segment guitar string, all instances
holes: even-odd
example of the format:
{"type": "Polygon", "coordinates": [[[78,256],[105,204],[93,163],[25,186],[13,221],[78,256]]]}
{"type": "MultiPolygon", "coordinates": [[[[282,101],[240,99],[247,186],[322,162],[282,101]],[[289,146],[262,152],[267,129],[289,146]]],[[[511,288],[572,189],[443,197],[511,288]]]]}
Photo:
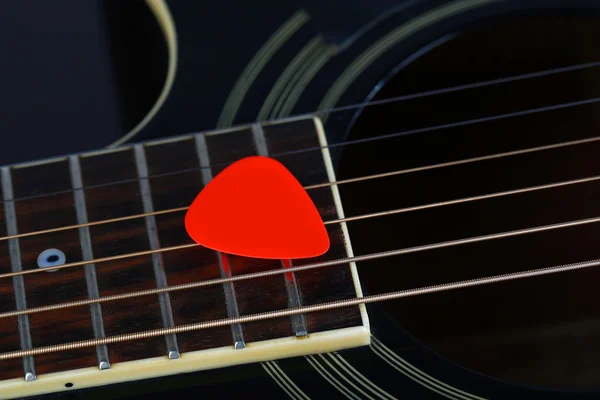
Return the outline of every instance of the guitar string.
{"type": "MultiPolygon", "coordinates": [[[[437,169],[502,158],[513,156],[526,154],[584,144],[600,141],[600,136],[596,136],[589,138],[558,143],[499,153],[428,165],[392,171],[347,179],[304,186],[304,190],[311,190],[333,186],[366,181],[437,169]]],[[[186,211],[190,206],[184,206],[169,209],[159,210],[147,213],[141,213],[78,224],[69,225],[41,230],[19,233],[14,235],[0,236],[0,242],[6,240],[40,235],[84,227],[94,226],[142,218],[148,216],[154,216],[186,211]]],[[[584,179],[594,180],[594,177],[584,179]]]]}
{"type": "MultiPolygon", "coordinates": [[[[408,212],[464,203],[537,191],[542,190],[591,182],[600,180],[600,175],[590,177],[558,182],[535,186],[474,196],[438,202],[383,211],[324,221],[324,225],[329,225],[399,214],[408,212]]],[[[77,261],[51,267],[52,270],[56,270],[81,266],[89,264],[95,264],[154,254],[184,249],[199,246],[197,243],[188,243],[179,245],[150,250],[146,250],[98,258],[92,260],[82,261],[77,261]]],[[[0,274],[0,279],[40,273],[48,271],[44,268],[38,268],[0,274]]]]}
{"type": "Polygon", "coordinates": [[[490,86],[504,83],[508,83],[535,78],[580,70],[600,67],[600,62],[585,63],[528,73],[515,75],[496,79],[482,81],[473,83],[426,91],[413,94],[402,95],[389,98],[362,103],[357,103],[349,105],[336,107],[324,110],[319,110],[312,113],[300,114],[300,117],[304,116],[309,117],[313,115],[331,114],[331,113],[354,110],[363,107],[367,107],[381,105],[437,95],[450,93],[472,89],[490,86]]]}
{"type": "MultiPolygon", "coordinates": [[[[307,306],[309,307],[313,307],[315,311],[306,310],[302,311],[298,311],[298,313],[309,312],[319,311],[332,308],[338,307],[349,306],[354,305],[349,303],[348,303],[344,305],[340,304],[341,305],[333,305],[333,304],[338,302],[333,302],[329,303],[324,303],[320,305],[312,306],[307,306]],[[315,307],[321,307],[317,309],[315,307]]],[[[367,301],[365,301],[365,303],[369,302],[378,301],[382,301],[393,298],[406,297],[400,295],[400,292],[393,292],[393,293],[389,293],[380,295],[372,296],[367,296],[374,298],[367,301]],[[398,297],[394,297],[394,294],[398,294],[398,297]]],[[[377,177],[388,176],[392,176],[399,173],[403,173],[398,171],[393,171],[395,172],[389,172],[384,174],[380,174],[382,175],[377,177]]],[[[320,187],[329,186],[334,184],[338,184],[340,183],[333,182],[332,183],[328,183],[315,185],[312,186],[320,187]]],[[[153,214],[160,214],[168,212],[175,212],[172,210],[164,210],[153,213],[149,213],[150,215],[153,214]]],[[[376,177],[361,177],[359,178],[354,178],[357,179],[356,181],[371,179],[375,179],[376,177]]],[[[344,221],[350,220],[354,220],[351,218],[360,218],[363,216],[360,216],[356,217],[350,217],[350,219],[344,219],[344,221]]],[[[389,212],[385,212],[383,213],[377,213],[380,215],[389,215],[389,212]]],[[[274,315],[276,316],[265,316],[265,318],[275,318],[278,316],[274,315]]],[[[446,204],[456,204],[453,202],[443,202],[446,204]]],[[[494,277],[489,277],[491,278],[481,278],[484,279],[494,279],[494,277]]],[[[187,208],[180,208],[179,211],[186,209],[187,208]]],[[[283,273],[285,271],[276,271],[279,273],[283,273]]],[[[423,206],[416,206],[419,207],[415,209],[419,209],[423,206]]],[[[452,165],[456,165],[453,163],[448,163],[448,164],[452,165]]],[[[586,181],[591,179],[593,178],[586,178],[586,181]]],[[[344,145],[348,143],[343,143],[340,145],[344,145]]],[[[156,336],[161,335],[159,332],[156,336]]],[[[582,103],[576,102],[580,105],[582,103]]],[[[490,198],[488,197],[481,197],[484,198],[490,198]]],[[[291,314],[284,314],[287,315],[293,315],[291,314]]],[[[426,166],[425,169],[429,169],[426,166]]],[[[132,218],[130,217],[132,216],[128,216],[131,218],[126,218],[128,219],[132,218]]],[[[252,317],[252,315],[250,316],[246,316],[248,317],[252,317]]],[[[210,321],[206,323],[210,323],[212,321],[210,321]]],[[[587,141],[589,140],[585,139],[583,139],[587,141]]],[[[418,289],[413,289],[416,290],[420,290],[418,289]]],[[[450,290],[448,289],[443,289],[446,290],[450,290]]],[[[223,326],[221,325],[216,325],[219,326],[223,326]]],[[[107,223],[109,222],[105,222],[103,223],[107,223]]],[[[451,285],[453,284],[449,284],[447,285],[451,285]]],[[[355,304],[359,304],[361,303],[357,303],[355,304]]],[[[90,261],[86,262],[89,263],[90,261]]],[[[242,322],[239,323],[243,323],[243,320],[242,322]]],[[[114,343],[114,340],[113,342],[110,343],[114,343]]],[[[588,104],[590,103],[585,103],[588,104]]],[[[364,103],[363,106],[365,105],[364,103]]],[[[369,105],[371,104],[366,104],[369,105]]],[[[329,146],[332,147],[334,146],[329,146]]],[[[517,193],[519,192],[514,192],[517,193]]],[[[13,199],[16,200],[18,199],[13,199]]],[[[403,211],[398,211],[401,212],[403,211]]],[[[147,215],[149,214],[144,214],[147,215]]],[[[101,222],[103,221],[98,221],[101,222]]],[[[186,247],[188,246],[183,246],[186,247]]],[[[556,267],[559,268],[561,267],[556,267]]],[[[559,272],[561,271],[556,271],[559,272]]],[[[482,284],[484,283],[479,283],[482,284]]],[[[266,313],[269,314],[271,313],[266,313]]],[[[249,319],[248,322],[250,321],[249,319]]],[[[198,328],[201,329],[203,328],[198,328]]],[[[20,356],[15,356],[18,357],[20,356]]]]}
{"type": "MultiPolygon", "coordinates": [[[[336,184],[354,182],[407,173],[453,165],[516,154],[520,154],[550,148],[555,148],[573,144],[578,144],[598,140],[598,138],[591,138],[556,145],[542,146],[536,148],[498,154],[453,162],[444,163],[431,166],[419,167],[407,170],[395,171],[365,177],[361,177],[337,182],[331,182],[309,186],[307,189],[330,186],[336,184]]],[[[329,221],[331,223],[361,219],[433,207],[442,205],[455,204],[461,202],[493,197],[516,193],[522,193],[524,190],[516,190],[507,192],[451,201],[447,202],[435,203],[431,205],[417,206],[404,209],[380,212],[369,215],[350,217],[337,221],[329,221]]],[[[188,207],[181,207],[176,209],[155,211],[151,213],[123,217],[77,225],[21,234],[8,237],[0,238],[0,240],[6,240],[10,238],[28,236],[56,231],[58,230],[73,229],[78,227],[95,225],[142,217],[148,215],[156,215],[185,210],[188,207]]],[[[437,93],[443,93],[458,90],[463,90],[481,85],[492,84],[510,81],[511,77],[499,80],[473,84],[452,88],[444,89],[405,96],[401,96],[398,100],[406,100],[411,98],[428,96],[437,93]]],[[[590,64],[563,69],[561,71],[590,67],[590,64]]],[[[105,261],[119,259],[123,256],[108,257],[105,261]]],[[[172,250],[188,247],[187,245],[173,247],[172,250]]],[[[584,181],[595,180],[595,177],[577,181],[581,182],[584,181]]],[[[130,256],[149,254],[146,252],[140,252],[130,256]]],[[[395,101],[391,99],[384,99],[383,103],[395,101]]],[[[541,188],[556,186],[552,184],[541,188]]],[[[374,104],[383,104],[380,102],[374,102],[374,104]]],[[[75,263],[70,266],[77,266],[77,263],[75,263]]],[[[538,190],[536,187],[531,190],[538,190]]],[[[96,259],[91,262],[98,262],[96,259]]],[[[551,73],[556,73],[558,69],[553,72],[551,73]]],[[[348,106],[344,109],[349,109],[348,106]]]]}
{"type": "MultiPolygon", "coordinates": [[[[595,176],[540,185],[474,196],[401,208],[371,213],[325,221],[324,224],[328,225],[393,215],[409,212],[447,206],[487,199],[502,197],[548,189],[568,186],[600,180],[600,175],[595,176]]],[[[150,250],[126,253],[118,255],[98,258],[90,260],[68,263],[51,267],[52,270],[56,270],[106,262],[113,261],[158,253],[162,253],[199,246],[197,243],[188,243],[179,245],[150,250]]],[[[0,274],[0,279],[39,273],[47,272],[47,269],[39,268],[0,274]]]]}
{"type": "MultiPolygon", "coordinates": [[[[270,154],[270,157],[275,158],[328,149],[389,139],[404,136],[422,133],[432,132],[441,130],[467,126],[510,118],[557,110],[598,103],[600,102],[600,97],[570,102],[513,112],[443,124],[403,131],[395,132],[378,136],[345,141],[324,146],[311,147],[299,150],[294,150],[270,154]]],[[[142,179],[148,179],[169,176],[211,168],[230,165],[231,161],[230,162],[216,163],[209,166],[190,168],[162,174],[152,175],[140,178],[117,181],[112,181],[107,183],[43,194],[22,197],[0,201],[3,202],[25,200],[48,197],[53,195],[70,193],[77,190],[88,190],[126,183],[137,182],[142,179]]]]}
{"type": "Polygon", "coordinates": [[[270,319],[287,317],[293,315],[310,313],[391,300],[435,293],[515,280],[600,266],[600,259],[548,267],[486,277],[453,282],[366,296],[320,303],[298,307],[245,315],[237,317],[225,318],[169,327],[111,336],[103,338],[85,340],[45,346],[24,350],[20,350],[0,353],[0,360],[4,360],[59,352],[129,341],[140,340],[154,337],[226,326],[260,321],[270,319]]]}
{"type": "Polygon", "coordinates": [[[237,281],[256,279],[280,274],[298,272],[341,265],[385,258],[475,243],[524,235],[534,233],[544,232],[596,223],[600,222],[600,217],[589,218],[502,232],[453,240],[392,250],[336,259],[301,265],[297,265],[289,268],[276,269],[221,278],[199,281],[183,284],[107,296],[103,296],[95,299],[88,299],[62,303],[20,310],[16,310],[0,313],[0,318],[12,317],[25,314],[32,314],[92,304],[119,300],[148,295],[185,290],[237,281]]]}
{"type": "MultiPolygon", "coordinates": [[[[355,109],[362,107],[398,102],[441,94],[456,92],[465,90],[545,76],[600,66],[600,62],[581,64],[508,77],[445,88],[364,103],[359,103],[284,118],[265,121],[260,123],[280,122],[289,119],[295,119],[355,109]]],[[[300,150],[288,151],[271,154],[271,157],[279,157],[301,153],[333,148],[408,135],[458,127],[508,118],[573,107],[600,102],[600,97],[564,103],[503,114],[416,129],[391,133],[370,138],[343,141],[320,147],[313,147],[300,150]]],[[[11,199],[0,200],[2,202],[25,200],[61,194],[70,193],[75,190],[86,190],[138,181],[138,179],[124,179],[106,183],[42,194],[18,197],[11,199]]],[[[183,173],[197,171],[208,168],[229,166],[232,162],[223,162],[201,167],[184,169],[172,172],[150,175],[141,179],[146,179],[170,176],[183,173]]],[[[239,130],[245,126],[238,126],[239,130]]]]}

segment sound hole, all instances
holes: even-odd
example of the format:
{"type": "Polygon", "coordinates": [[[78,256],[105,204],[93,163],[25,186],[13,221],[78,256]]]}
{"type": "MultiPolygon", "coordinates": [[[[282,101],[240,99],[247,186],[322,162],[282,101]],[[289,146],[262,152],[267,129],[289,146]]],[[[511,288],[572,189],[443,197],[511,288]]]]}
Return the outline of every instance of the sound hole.
{"type": "MultiPolygon", "coordinates": [[[[595,268],[399,300],[382,304],[401,326],[439,354],[466,367],[512,382],[551,388],[578,389],[598,387],[600,338],[600,268],[595,268]]],[[[497,20],[464,32],[420,57],[388,80],[373,100],[585,63],[599,62],[600,21],[590,17],[544,17],[497,20]]],[[[343,179],[592,137],[600,133],[600,103],[591,103],[424,132],[345,147],[338,178],[343,179]]],[[[348,223],[356,255],[600,216],[600,181],[429,209],[348,223]]],[[[600,175],[600,142],[585,144],[340,186],[347,215],[352,216],[600,175]]],[[[368,293],[380,293],[600,258],[600,223],[418,253],[360,263],[359,271],[368,293]]],[[[600,97],[600,67],[593,67],[371,107],[362,110],[350,132],[350,140],[460,122],[600,97]]]]}

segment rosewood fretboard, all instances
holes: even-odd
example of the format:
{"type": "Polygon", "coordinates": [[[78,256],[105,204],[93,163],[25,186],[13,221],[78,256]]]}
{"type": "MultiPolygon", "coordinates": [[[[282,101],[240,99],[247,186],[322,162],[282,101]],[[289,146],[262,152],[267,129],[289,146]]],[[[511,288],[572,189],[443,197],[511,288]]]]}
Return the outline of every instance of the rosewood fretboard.
{"type": "MultiPolygon", "coordinates": [[[[329,182],[334,178],[327,164],[328,151],[321,149],[325,139],[317,120],[307,119],[262,126],[257,125],[224,132],[213,132],[11,167],[2,168],[2,198],[0,214],[0,236],[5,236],[188,206],[206,182],[231,162],[249,155],[270,155],[280,161],[305,185],[329,182]]],[[[0,320],[0,353],[216,319],[352,297],[357,296],[356,277],[350,264],[296,273],[295,283],[281,275],[220,285],[7,318],[0,320]]],[[[273,319],[238,326],[217,328],[69,351],[1,361],[0,378],[5,382],[34,381],[58,372],[95,368],[97,374],[105,374],[117,364],[159,357],[176,366],[192,353],[209,349],[230,348],[232,352],[250,351],[257,343],[280,338],[309,342],[313,334],[367,325],[358,306],[290,318],[273,319]]],[[[229,256],[230,272],[224,270],[215,252],[200,246],[185,249],[15,277],[0,282],[0,312],[136,291],[271,269],[282,269],[282,262],[229,256]]],[[[45,249],[57,249],[65,254],[67,263],[192,243],[183,226],[184,211],[175,212],[0,241],[0,273],[38,268],[38,257],[45,249]]],[[[332,186],[307,190],[326,221],[341,218],[341,205],[335,201],[332,186]]],[[[342,223],[327,225],[333,246],[319,261],[349,256],[342,223]]],[[[170,373],[168,363],[163,374],[170,373]]],[[[82,387],[74,380],[73,388],[82,387]]],[[[301,260],[306,263],[318,260],[301,260]]]]}

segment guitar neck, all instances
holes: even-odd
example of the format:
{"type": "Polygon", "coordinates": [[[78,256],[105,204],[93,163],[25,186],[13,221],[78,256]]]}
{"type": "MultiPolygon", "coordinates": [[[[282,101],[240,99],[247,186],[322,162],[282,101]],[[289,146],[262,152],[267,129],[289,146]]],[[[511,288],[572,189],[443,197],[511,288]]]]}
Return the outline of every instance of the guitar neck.
{"type": "MultiPolygon", "coordinates": [[[[35,311],[13,316],[1,315],[0,353],[34,349],[141,332],[352,297],[362,294],[354,263],[288,274],[147,295],[134,295],[141,291],[283,268],[282,261],[227,256],[228,269],[215,251],[194,244],[184,229],[184,213],[201,188],[232,161],[251,155],[270,155],[284,164],[304,186],[336,181],[320,121],[311,118],[173,138],[166,140],[2,168],[2,209],[0,213],[0,274],[14,274],[0,286],[0,314],[21,310],[35,311]],[[61,308],[65,303],[89,300],[85,305],[61,308]],[[53,271],[51,266],[78,264],[53,271]],[[50,305],[59,305],[58,309],[38,311],[50,305]],[[115,300],[103,301],[109,296],[117,296],[115,300]]],[[[369,342],[368,323],[362,306],[192,331],[86,346],[0,360],[0,398],[20,393],[28,395],[107,384],[131,380],[359,346],[369,342]]],[[[344,217],[336,185],[329,185],[307,190],[325,222],[344,217]]],[[[330,260],[352,255],[345,223],[327,224],[332,247],[325,255],[301,263],[330,260]]]]}

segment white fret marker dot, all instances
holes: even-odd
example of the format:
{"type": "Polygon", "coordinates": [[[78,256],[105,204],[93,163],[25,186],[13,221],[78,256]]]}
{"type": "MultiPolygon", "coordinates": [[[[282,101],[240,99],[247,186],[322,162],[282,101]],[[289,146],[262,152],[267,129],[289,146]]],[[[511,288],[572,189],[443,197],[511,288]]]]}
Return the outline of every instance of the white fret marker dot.
{"type": "MultiPolygon", "coordinates": [[[[52,249],[47,249],[40,253],[37,259],[37,263],[39,268],[44,268],[55,267],[66,263],[66,257],[64,253],[59,249],[51,248],[52,249]]],[[[54,272],[58,270],[54,269],[53,270],[49,270],[46,272],[54,272]]]]}

